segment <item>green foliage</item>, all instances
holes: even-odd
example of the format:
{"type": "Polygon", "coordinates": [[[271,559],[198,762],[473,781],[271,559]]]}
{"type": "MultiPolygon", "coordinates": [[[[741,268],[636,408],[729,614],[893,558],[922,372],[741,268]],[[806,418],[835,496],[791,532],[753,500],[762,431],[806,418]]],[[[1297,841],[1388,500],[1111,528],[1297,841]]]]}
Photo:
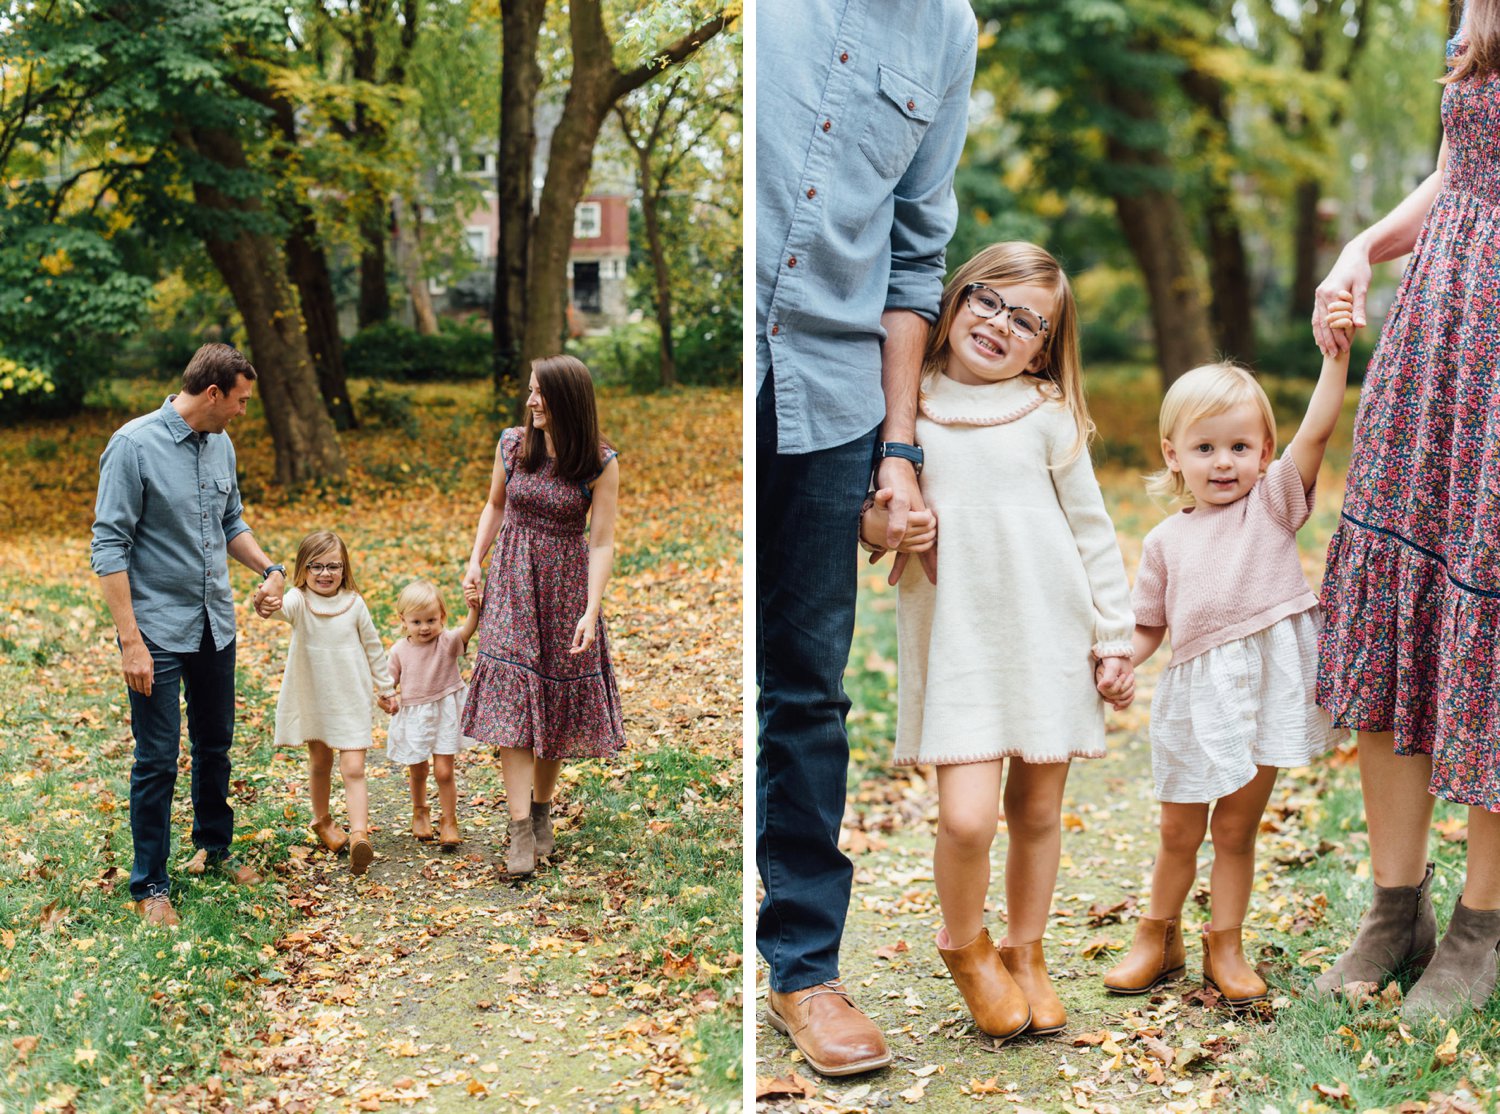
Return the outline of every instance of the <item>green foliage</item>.
{"type": "Polygon", "coordinates": [[[12,420],[27,414],[45,410],[56,393],[56,387],[51,376],[46,372],[25,366],[0,355],[0,419],[12,420]]]}
{"type": "Polygon", "coordinates": [[[420,425],[410,398],[403,394],[385,392],[379,382],[374,382],[358,402],[359,411],[367,421],[379,427],[401,430],[409,438],[415,440],[420,432],[420,425]]]}
{"type": "Polygon", "coordinates": [[[394,322],[385,322],[363,330],[346,343],[345,364],[349,375],[390,382],[488,378],[491,372],[492,342],[490,333],[443,321],[438,334],[428,337],[394,322]]]}

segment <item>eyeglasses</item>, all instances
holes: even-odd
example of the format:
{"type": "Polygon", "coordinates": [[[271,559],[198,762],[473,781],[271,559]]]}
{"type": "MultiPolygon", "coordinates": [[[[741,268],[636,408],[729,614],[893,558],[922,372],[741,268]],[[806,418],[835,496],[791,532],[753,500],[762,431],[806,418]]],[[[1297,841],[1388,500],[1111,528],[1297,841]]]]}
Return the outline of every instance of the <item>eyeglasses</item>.
{"type": "Polygon", "coordinates": [[[337,574],[342,572],[344,567],[343,563],[331,563],[327,564],[317,563],[313,563],[306,566],[306,570],[315,575],[320,575],[325,573],[332,574],[337,574]]]}
{"type": "Polygon", "coordinates": [[[1047,320],[1035,311],[1026,307],[1010,306],[992,289],[981,283],[971,283],[965,289],[966,301],[971,312],[983,319],[993,319],[1003,311],[1007,314],[1009,327],[1012,334],[1023,341],[1034,339],[1050,329],[1047,320]]]}

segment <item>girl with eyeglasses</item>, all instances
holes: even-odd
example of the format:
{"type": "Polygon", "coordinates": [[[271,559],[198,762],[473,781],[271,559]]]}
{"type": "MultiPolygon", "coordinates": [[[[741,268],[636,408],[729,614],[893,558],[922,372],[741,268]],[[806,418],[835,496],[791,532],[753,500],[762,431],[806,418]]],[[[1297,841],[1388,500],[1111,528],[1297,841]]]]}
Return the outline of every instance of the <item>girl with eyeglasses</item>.
{"type": "MultiPolygon", "coordinates": [[[[915,562],[898,571],[899,707],[895,762],[937,766],[939,813],[933,870],[944,923],[935,943],[980,1030],[996,1038],[1059,1032],[1067,1018],[1048,976],[1042,946],[1060,859],[1062,798],[1070,760],[1105,755],[1105,713],[1098,686],[1117,688],[1131,677],[1132,616],[1123,562],[1086,449],[1093,428],[1084,402],[1074,299],[1067,277],[1054,257],[1031,243],[1007,242],[988,247],[960,268],[945,290],[926,350],[916,430],[924,458],[920,479],[923,500],[940,522],[940,556],[935,584],[915,562]],[[1002,802],[1007,831],[1006,932],[997,948],[983,924],[992,846],[1002,802]]],[[[869,498],[860,529],[867,549],[884,538],[888,492],[869,498]]],[[[932,539],[907,536],[911,550],[932,539]]]]}
{"type": "Polygon", "coordinates": [[[255,610],[264,617],[277,617],[291,626],[291,637],[276,716],[277,747],[307,746],[309,760],[309,784],[313,815],[311,828],[328,851],[349,851],[351,874],[364,875],[375,856],[369,837],[365,753],[372,745],[372,692],[386,712],[395,711],[394,685],[385,648],[355,582],[347,548],[339,536],[329,531],[316,531],[303,538],[296,555],[292,585],[283,596],[258,596],[255,610]],[[349,827],[347,835],[330,816],[330,782],[335,753],[344,785],[349,827]]]}

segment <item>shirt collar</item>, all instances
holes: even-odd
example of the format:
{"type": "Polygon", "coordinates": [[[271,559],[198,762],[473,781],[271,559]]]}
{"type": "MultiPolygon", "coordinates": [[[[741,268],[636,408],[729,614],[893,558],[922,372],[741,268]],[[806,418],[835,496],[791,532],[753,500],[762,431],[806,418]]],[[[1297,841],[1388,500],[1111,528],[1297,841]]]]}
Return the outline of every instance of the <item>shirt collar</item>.
{"type": "Polygon", "coordinates": [[[159,412],[174,440],[178,444],[191,437],[197,437],[202,441],[206,441],[207,434],[201,435],[190,427],[173,405],[173,401],[177,395],[168,395],[159,412]]]}

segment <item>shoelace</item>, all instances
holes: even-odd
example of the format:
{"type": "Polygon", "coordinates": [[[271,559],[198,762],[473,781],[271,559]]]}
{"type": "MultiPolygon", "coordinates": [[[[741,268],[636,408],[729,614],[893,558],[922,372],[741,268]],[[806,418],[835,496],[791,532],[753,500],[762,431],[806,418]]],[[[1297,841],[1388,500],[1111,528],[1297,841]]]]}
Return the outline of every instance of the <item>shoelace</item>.
{"type": "Polygon", "coordinates": [[[824,995],[833,994],[843,998],[849,1005],[853,1006],[852,997],[843,989],[842,978],[828,981],[810,989],[797,999],[797,1004],[800,1006],[815,997],[824,995]]]}

